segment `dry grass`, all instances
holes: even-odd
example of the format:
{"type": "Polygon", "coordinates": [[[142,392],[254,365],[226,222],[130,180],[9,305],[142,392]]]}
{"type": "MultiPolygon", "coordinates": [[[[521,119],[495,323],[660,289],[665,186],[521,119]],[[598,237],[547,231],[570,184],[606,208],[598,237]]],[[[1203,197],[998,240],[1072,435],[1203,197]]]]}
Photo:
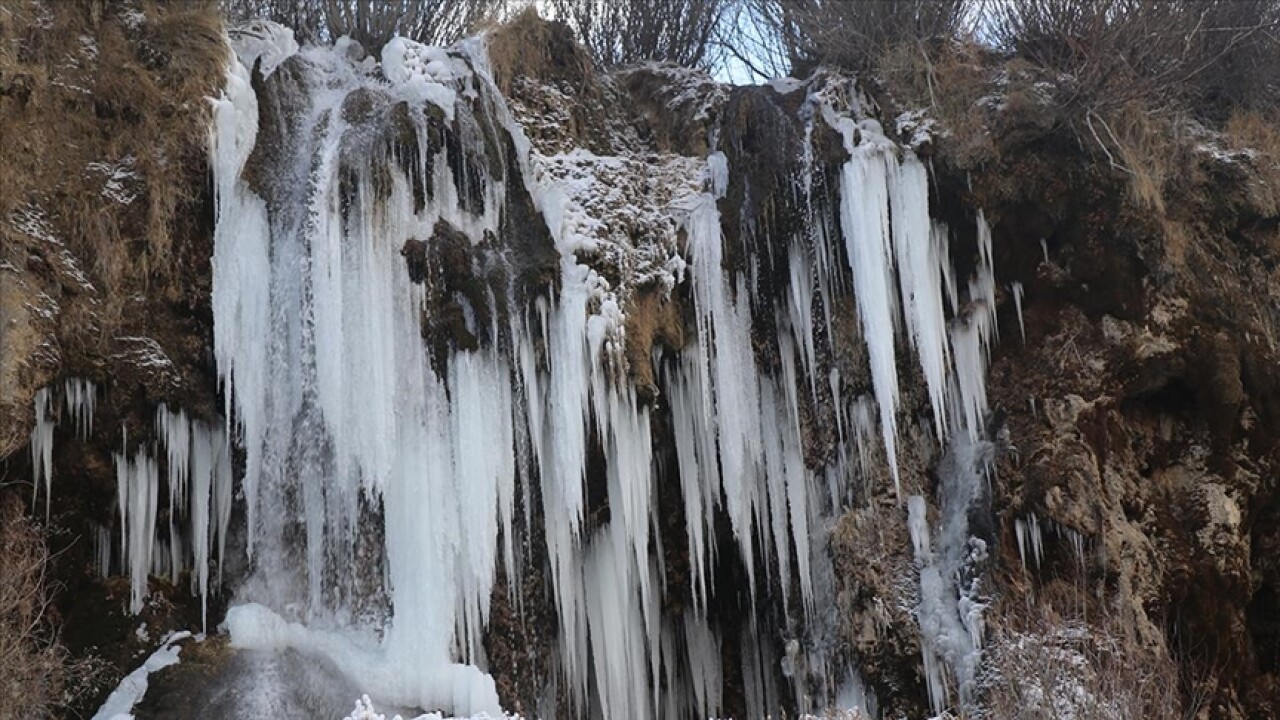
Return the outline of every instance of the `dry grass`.
{"type": "Polygon", "coordinates": [[[546,82],[565,81],[573,88],[593,84],[595,76],[591,58],[575,39],[571,30],[562,23],[543,20],[531,5],[508,22],[494,29],[489,35],[488,52],[495,81],[504,94],[510,94],[514,80],[518,77],[536,77],[546,82]]]}
{"type": "Polygon", "coordinates": [[[655,397],[657,391],[654,375],[652,352],[655,341],[669,348],[681,348],[684,344],[684,326],[679,303],[665,297],[660,291],[646,290],[633,297],[626,316],[626,352],[629,368],[633,382],[646,396],[655,397]]]}
{"type": "Polygon", "coordinates": [[[1280,122],[1274,113],[1266,113],[1256,110],[1237,110],[1228,117],[1224,132],[1228,144],[1232,149],[1252,153],[1255,168],[1262,187],[1258,189],[1264,196],[1260,204],[1274,214],[1280,207],[1280,122]]]}
{"type": "MultiPolygon", "coordinates": [[[[209,108],[205,99],[220,89],[226,56],[221,21],[213,3],[196,0],[145,0],[105,3],[95,0],[0,0],[0,219],[9,219],[17,211],[37,207],[74,256],[91,259],[86,270],[109,298],[125,294],[111,291],[172,287],[183,283],[182,267],[199,252],[188,246],[197,234],[199,206],[205,185],[205,153],[209,108]]],[[[108,327],[121,309],[108,307],[102,320],[108,327]]]]}
{"type": "Polygon", "coordinates": [[[991,69],[985,58],[986,51],[975,43],[948,41],[934,48],[922,43],[905,43],[894,46],[878,57],[876,69],[896,99],[906,107],[928,109],[929,115],[940,120],[951,136],[946,148],[959,168],[975,167],[993,155],[995,150],[987,125],[986,111],[980,101],[992,92],[991,69]]]}
{"type": "Polygon", "coordinates": [[[0,496],[0,708],[2,713],[16,712],[5,717],[20,717],[34,720],[58,716],[74,699],[77,689],[84,687],[89,680],[93,665],[85,661],[73,661],[58,643],[56,630],[50,614],[51,590],[46,574],[50,560],[42,531],[25,515],[23,502],[13,494],[0,496]]]}
{"type": "Polygon", "coordinates": [[[1111,168],[1127,176],[1130,200],[1136,207],[1151,210],[1162,216],[1166,213],[1167,186],[1170,180],[1185,172],[1192,164],[1189,155],[1190,144],[1182,131],[1186,123],[1181,117],[1156,114],[1142,104],[1134,102],[1110,112],[1088,113],[1084,116],[1082,133],[1094,141],[1111,168]]]}
{"type": "Polygon", "coordinates": [[[1184,715],[1178,686],[1179,668],[1167,653],[1144,648],[1134,640],[1124,622],[1109,614],[1096,615],[1086,622],[1074,611],[1063,616],[1045,603],[1029,609],[1012,609],[1010,602],[998,610],[1001,620],[987,625],[1001,630],[986,651],[986,665],[981,679],[982,703],[988,716],[1011,720],[1056,720],[1066,716],[1082,720],[1126,720],[1130,718],[1178,718],[1184,715]]]}

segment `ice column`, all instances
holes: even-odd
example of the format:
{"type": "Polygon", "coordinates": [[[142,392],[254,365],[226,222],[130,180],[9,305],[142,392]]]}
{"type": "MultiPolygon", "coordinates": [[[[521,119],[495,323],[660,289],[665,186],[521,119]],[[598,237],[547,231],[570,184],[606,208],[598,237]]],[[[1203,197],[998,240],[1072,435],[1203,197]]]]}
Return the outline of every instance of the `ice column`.
{"type": "Polygon", "coordinates": [[[36,421],[31,436],[32,465],[34,470],[33,485],[33,504],[37,501],[40,489],[43,484],[46,501],[46,521],[49,515],[51,503],[53,432],[56,421],[51,415],[52,405],[49,389],[42,388],[36,392],[34,404],[36,421]]]}

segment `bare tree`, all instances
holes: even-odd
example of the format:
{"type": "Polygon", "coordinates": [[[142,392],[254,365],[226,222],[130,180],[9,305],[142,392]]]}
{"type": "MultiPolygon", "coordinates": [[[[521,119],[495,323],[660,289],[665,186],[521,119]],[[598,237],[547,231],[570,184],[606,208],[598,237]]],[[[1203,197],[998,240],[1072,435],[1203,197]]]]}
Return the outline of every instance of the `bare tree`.
{"type": "Polygon", "coordinates": [[[565,20],[574,29],[597,63],[607,67],[649,60],[667,61],[687,66],[705,66],[711,62],[715,34],[730,4],[729,0],[551,0],[550,5],[557,19],[565,20]]]}
{"type": "Polygon", "coordinates": [[[507,5],[506,0],[223,0],[224,10],[232,20],[269,19],[291,27],[300,42],[328,42],[345,35],[351,37],[375,54],[393,37],[402,36],[424,43],[442,45],[456,41],[481,20],[501,14],[507,5]]]}
{"type": "Polygon", "coordinates": [[[1198,40],[1200,59],[1192,69],[1196,105],[1202,114],[1216,121],[1224,120],[1231,111],[1236,109],[1272,112],[1280,107],[1280,0],[1214,0],[1205,9],[1205,19],[1198,40]]]}
{"type": "Polygon", "coordinates": [[[867,0],[863,2],[846,2],[842,0],[744,0],[757,21],[769,27],[794,65],[801,67],[822,64],[857,70],[871,70],[884,54],[898,45],[952,37],[959,33],[970,13],[972,0],[867,0]]]}
{"type": "Polygon", "coordinates": [[[324,6],[317,0],[306,2],[295,0],[221,0],[222,9],[226,17],[232,21],[244,21],[256,19],[264,19],[274,21],[293,29],[296,39],[301,43],[312,43],[323,42],[329,39],[324,6]]]}
{"type": "Polygon", "coordinates": [[[1235,91],[1237,102],[1247,93],[1240,86],[1255,86],[1260,75],[1264,84],[1276,76],[1257,64],[1267,61],[1273,71],[1280,66],[1276,34],[1280,18],[1280,4],[1274,0],[1204,0],[1200,2],[1168,2],[1164,0],[1006,0],[996,5],[991,21],[992,35],[1002,48],[1041,66],[1071,75],[1076,85],[1075,101],[1092,109],[1121,106],[1138,100],[1155,107],[1195,102],[1198,95],[1227,99],[1235,91]],[[1234,82],[1224,84],[1224,73],[1234,76],[1234,82]]]}

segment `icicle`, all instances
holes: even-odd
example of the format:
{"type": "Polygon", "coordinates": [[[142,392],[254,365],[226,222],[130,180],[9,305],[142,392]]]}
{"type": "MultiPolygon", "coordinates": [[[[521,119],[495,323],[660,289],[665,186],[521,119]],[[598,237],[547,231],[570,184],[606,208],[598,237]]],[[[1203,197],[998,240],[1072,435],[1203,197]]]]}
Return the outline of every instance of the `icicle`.
{"type": "Polygon", "coordinates": [[[612,525],[602,530],[593,540],[585,560],[584,579],[585,598],[597,692],[601,705],[601,716],[605,718],[637,718],[651,717],[644,613],[646,608],[635,600],[637,572],[647,573],[648,568],[637,570],[631,557],[631,547],[624,533],[612,525]]]}
{"type": "Polygon", "coordinates": [[[96,400],[96,386],[90,381],[79,378],[69,378],[64,383],[63,389],[65,406],[69,416],[73,421],[78,437],[83,441],[87,441],[92,432],[96,400]]]}
{"type": "Polygon", "coordinates": [[[222,429],[210,427],[199,421],[191,426],[191,486],[189,511],[193,566],[191,579],[192,589],[201,598],[202,614],[202,629],[207,628],[207,602],[209,590],[209,564],[212,559],[211,548],[217,543],[217,560],[220,576],[223,563],[223,548],[230,511],[231,480],[229,447],[222,429]]]}
{"type": "Polygon", "coordinates": [[[951,343],[954,350],[955,366],[959,396],[958,400],[963,414],[961,423],[968,433],[970,441],[975,441],[980,436],[987,407],[987,399],[985,387],[985,363],[982,343],[983,326],[986,322],[985,310],[978,308],[973,314],[958,318],[951,323],[951,343]]]}
{"type": "Polygon", "coordinates": [[[760,402],[757,381],[758,373],[750,339],[751,316],[747,290],[742,277],[733,285],[722,268],[722,237],[714,195],[703,195],[696,203],[686,222],[692,259],[693,287],[697,310],[698,332],[706,363],[700,366],[703,412],[714,420],[721,464],[720,479],[725,499],[725,507],[747,571],[750,591],[755,594],[754,534],[752,523],[759,503],[757,474],[763,463],[761,456],[760,402]]]}
{"type": "Polygon", "coordinates": [[[710,391],[702,387],[705,361],[701,344],[695,343],[683,351],[676,370],[666,377],[667,398],[670,405],[685,515],[695,608],[706,609],[708,594],[706,575],[710,568],[713,511],[719,500],[719,460],[715,444],[714,415],[704,402],[710,391]]]}
{"type": "Polygon", "coordinates": [[[93,531],[92,542],[93,547],[94,565],[97,577],[104,580],[110,576],[112,549],[113,540],[109,529],[105,526],[94,524],[92,527],[93,531]]]}
{"type": "Polygon", "coordinates": [[[1029,532],[1033,554],[1037,568],[1042,565],[1043,551],[1043,537],[1037,514],[1032,512],[1029,516],[1029,532]]]}
{"type": "Polygon", "coordinates": [[[693,696],[698,718],[712,718],[721,716],[722,697],[721,643],[718,636],[708,625],[705,617],[696,613],[685,613],[684,618],[683,633],[688,656],[688,664],[693,696]]]}
{"type": "Polygon", "coordinates": [[[888,176],[890,159],[886,147],[873,141],[854,147],[852,128],[846,128],[845,145],[851,157],[843,167],[841,181],[841,222],[854,279],[854,288],[868,354],[876,400],[879,406],[882,436],[896,493],[901,492],[896,448],[897,434],[896,416],[899,395],[894,338],[895,303],[891,291],[893,276],[889,219],[888,176]]]}
{"type": "Polygon", "coordinates": [[[1021,339],[1025,343],[1026,339],[1023,312],[1023,297],[1024,289],[1021,282],[1014,282],[1011,287],[1015,303],[1015,307],[1017,314],[1021,339]]]}
{"type": "Polygon", "coordinates": [[[1022,518],[1015,518],[1015,535],[1021,562],[1024,569],[1026,568],[1026,524],[1022,518]]]}
{"type": "Polygon", "coordinates": [[[949,258],[938,256],[939,245],[934,236],[947,232],[930,222],[928,211],[928,182],[925,167],[909,150],[903,162],[894,174],[890,186],[890,197],[893,222],[893,239],[903,306],[910,340],[917,352],[929,392],[937,436],[941,442],[947,437],[946,412],[947,375],[949,354],[946,320],[942,296],[944,267],[949,264],[949,258]]]}
{"type": "Polygon", "coordinates": [[[56,421],[51,415],[53,408],[48,388],[41,388],[36,393],[34,402],[35,414],[35,426],[32,431],[30,443],[31,447],[33,472],[33,494],[32,501],[34,506],[38,500],[40,488],[43,484],[46,501],[46,521],[50,518],[51,506],[53,432],[56,421]]]}
{"type": "Polygon", "coordinates": [[[130,611],[135,614],[141,612],[148,589],[148,576],[153,566],[158,498],[159,475],[156,461],[140,448],[130,461],[123,452],[114,455],[121,516],[122,537],[125,549],[123,555],[130,579],[131,590],[130,611]]]}
{"type": "Polygon", "coordinates": [[[167,477],[169,496],[169,510],[171,518],[176,510],[186,512],[186,488],[189,474],[192,431],[192,424],[184,411],[180,410],[176,413],[170,412],[165,405],[161,403],[156,412],[156,432],[164,444],[167,454],[167,477]]]}

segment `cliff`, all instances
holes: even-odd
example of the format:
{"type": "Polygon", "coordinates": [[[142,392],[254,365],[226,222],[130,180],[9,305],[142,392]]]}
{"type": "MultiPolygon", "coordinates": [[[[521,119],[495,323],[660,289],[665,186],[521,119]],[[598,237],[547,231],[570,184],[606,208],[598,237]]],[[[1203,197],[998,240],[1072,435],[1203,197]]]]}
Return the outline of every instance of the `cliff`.
{"type": "Polygon", "coordinates": [[[182,4],[7,4],[0,31],[0,205],[4,246],[0,277],[0,448],[8,477],[34,484],[62,589],[54,600],[69,650],[111,658],[117,678],[169,628],[215,627],[230,603],[226,638],[188,646],[182,663],[156,675],[139,717],[171,717],[196,697],[216,715],[243,712],[221,689],[277,692],[297,714],[343,712],[361,691],[383,704],[462,713],[499,705],[511,713],[627,717],[861,710],[886,716],[1271,718],[1277,711],[1280,514],[1273,464],[1276,432],[1275,254],[1280,248],[1277,158],[1249,138],[1138,116],[1122,127],[1064,110],[1069,83],[976,52],[955,59],[932,101],[915,74],[857,79],[829,71],[754,87],[724,87],[700,72],[658,64],[599,71],[563,27],[527,16],[449,51],[393,41],[377,63],[356,46],[298,49],[278,25],[232,29],[233,61],[216,22],[182,4]],[[375,629],[379,650],[326,636],[330,627],[375,629]],[[130,504],[148,488],[151,528],[140,534],[130,504]],[[286,679],[272,691],[251,684],[266,666],[286,679]],[[51,446],[52,491],[38,467],[51,446]],[[226,415],[235,441],[218,455],[226,415]]]}

